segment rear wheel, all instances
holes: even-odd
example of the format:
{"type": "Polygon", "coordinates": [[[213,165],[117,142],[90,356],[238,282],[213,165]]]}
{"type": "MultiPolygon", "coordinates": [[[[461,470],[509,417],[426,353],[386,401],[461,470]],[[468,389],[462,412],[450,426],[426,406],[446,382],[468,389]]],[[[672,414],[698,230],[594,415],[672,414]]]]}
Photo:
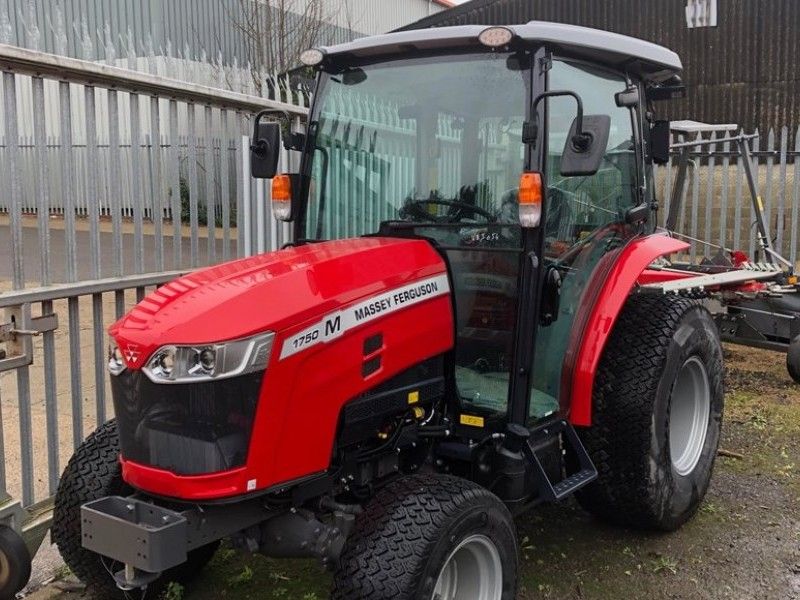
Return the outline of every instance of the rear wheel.
{"type": "Polygon", "coordinates": [[[578,494],[579,501],[587,510],[610,522],[650,529],[675,530],[695,513],[708,488],[718,445],[723,407],[723,372],[721,347],[713,320],[705,308],[695,301],[668,296],[637,296],[629,299],[612,333],[597,372],[594,389],[593,426],[582,432],[582,438],[599,472],[598,479],[578,494]]]}
{"type": "MultiPolygon", "coordinates": [[[[117,588],[109,571],[121,569],[121,565],[83,548],[81,541],[80,507],[87,502],[111,495],[128,495],[134,491],[123,482],[119,460],[119,445],[116,422],[112,420],[99,427],[78,447],[62,475],[56,495],[51,536],[68,567],[87,587],[88,591],[98,598],[108,599],[125,597],[117,588]]],[[[188,561],[166,572],[156,581],[148,586],[147,597],[156,597],[159,591],[170,582],[186,583],[197,575],[212,557],[219,544],[215,542],[188,553],[188,561]]]]}
{"type": "Polygon", "coordinates": [[[486,489],[468,481],[449,476],[415,475],[392,482],[378,492],[357,518],[355,531],[349,538],[334,577],[332,600],[511,600],[515,597],[518,558],[514,523],[507,509],[499,499],[486,489]]]}
{"type": "Polygon", "coordinates": [[[792,339],[787,350],[786,361],[787,371],[795,383],[800,383],[800,336],[797,336],[792,339]]]}

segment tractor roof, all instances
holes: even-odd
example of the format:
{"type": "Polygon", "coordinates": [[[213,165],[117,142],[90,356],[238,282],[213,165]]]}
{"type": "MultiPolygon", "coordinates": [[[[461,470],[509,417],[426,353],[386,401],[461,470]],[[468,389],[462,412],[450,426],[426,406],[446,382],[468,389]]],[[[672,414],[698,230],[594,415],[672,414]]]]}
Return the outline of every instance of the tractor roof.
{"type": "MultiPolygon", "coordinates": [[[[681,71],[682,65],[679,56],[674,52],[662,46],[636,38],[600,30],[572,25],[539,21],[532,21],[526,24],[505,26],[525,43],[545,43],[555,47],[572,56],[590,61],[628,70],[639,74],[648,79],[664,80],[681,71]]],[[[322,48],[330,56],[351,56],[357,58],[365,58],[406,53],[410,51],[427,51],[480,45],[479,34],[489,26],[472,25],[404,31],[366,37],[348,43],[322,48]]]]}

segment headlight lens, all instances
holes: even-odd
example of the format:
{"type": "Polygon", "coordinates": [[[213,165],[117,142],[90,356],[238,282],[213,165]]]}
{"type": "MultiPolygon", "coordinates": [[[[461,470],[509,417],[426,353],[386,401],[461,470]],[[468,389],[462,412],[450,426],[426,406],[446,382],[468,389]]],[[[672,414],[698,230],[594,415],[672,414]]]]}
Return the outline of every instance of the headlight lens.
{"type": "Polygon", "coordinates": [[[117,345],[112,340],[108,347],[108,364],[107,366],[110,373],[115,376],[120,374],[127,368],[122,353],[117,345]]]}
{"type": "Polygon", "coordinates": [[[221,343],[186,346],[170,345],[159,348],[147,362],[143,369],[146,375],[155,383],[181,383],[196,382],[231,377],[265,369],[270,357],[274,336],[272,332],[248,338],[221,343]]]}

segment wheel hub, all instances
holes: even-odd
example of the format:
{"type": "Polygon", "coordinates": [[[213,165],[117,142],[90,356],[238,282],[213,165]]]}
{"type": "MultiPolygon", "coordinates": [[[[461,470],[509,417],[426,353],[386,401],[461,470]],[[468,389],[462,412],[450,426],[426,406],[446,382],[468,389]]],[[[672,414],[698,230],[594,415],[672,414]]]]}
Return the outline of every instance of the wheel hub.
{"type": "Polygon", "coordinates": [[[670,401],[669,440],[671,458],[674,469],[680,476],[687,476],[694,470],[700,459],[705,443],[710,413],[710,386],[705,366],[698,356],[691,356],[681,367],[676,378],[670,401]]]}
{"type": "Polygon", "coordinates": [[[487,536],[476,534],[466,538],[450,553],[438,577],[432,600],[502,600],[503,580],[503,567],[497,547],[487,536]]]}

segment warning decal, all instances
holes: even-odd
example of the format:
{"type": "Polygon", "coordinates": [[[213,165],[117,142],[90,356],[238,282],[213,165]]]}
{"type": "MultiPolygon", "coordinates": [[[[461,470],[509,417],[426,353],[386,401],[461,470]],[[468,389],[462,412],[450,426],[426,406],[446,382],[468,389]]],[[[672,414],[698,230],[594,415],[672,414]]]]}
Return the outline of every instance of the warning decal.
{"type": "Polygon", "coordinates": [[[369,298],[342,310],[328,315],[316,323],[285,340],[281,350],[280,359],[286,358],[320,343],[324,343],[341,336],[344,332],[385,315],[429,299],[449,293],[449,283],[446,273],[414,282],[369,298]]]}

